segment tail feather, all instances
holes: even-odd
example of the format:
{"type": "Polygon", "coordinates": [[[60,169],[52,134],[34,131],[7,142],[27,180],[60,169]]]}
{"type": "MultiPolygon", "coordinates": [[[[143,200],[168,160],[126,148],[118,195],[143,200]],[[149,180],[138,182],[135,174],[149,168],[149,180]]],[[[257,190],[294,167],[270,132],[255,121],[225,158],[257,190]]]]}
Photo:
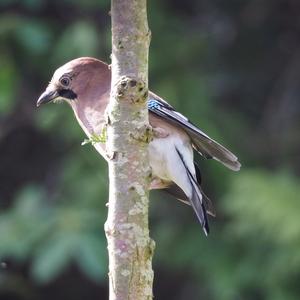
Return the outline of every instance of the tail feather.
{"type": "Polygon", "coordinates": [[[204,205],[203,198],[197,182],[197,179],[192,175],[185,162],[183,158],[181,153],[176,149],[177,152],[186,170],[188,178],[191,184],[192,189],[192,193],[190,198],[189,199],[191,205],[201,225],[206,236],[208,235],[209,231],[209,226],[207,216],[206,209],[204,205]]]}
{"type": "MultiPolygon", "coordinates": [[[[189,198],[186,195],[180,187],[174,183],[171,184],[171,185],[166,188],[163,189],[163,191],[171,195],[180,201],[187,205],[191,205],[189,198]]],[[[202,200],[207,214],[208,214],[213,217],[216,217],[216,211],[211,201],[208,197],[198,185],[198,189],[199,188],[202,195],[202,200]]]]}
{"type": "Polygon", "coordinates": [[[208,235],[209,231],[209,226],[205,207],[203,202],[203,198],[201,193],[195,180],[189,170],[187,170],[188,172],[189,178],[192,184],[193,188],[192,196],[190,200],[193,208],[203,229],[206,236],[208,235]]]}
{"type": "Polygon", "coordinates": [[[211,201],[208,196],[204,193],[201,187],[202,179],[202,178],[199,166],[198,165],[195,161],[194,164],[196,175],[198,186],[203,197],[203,200],[205,208],[207,213],[214,217],[216,217],[216,211],[211,201]]]}

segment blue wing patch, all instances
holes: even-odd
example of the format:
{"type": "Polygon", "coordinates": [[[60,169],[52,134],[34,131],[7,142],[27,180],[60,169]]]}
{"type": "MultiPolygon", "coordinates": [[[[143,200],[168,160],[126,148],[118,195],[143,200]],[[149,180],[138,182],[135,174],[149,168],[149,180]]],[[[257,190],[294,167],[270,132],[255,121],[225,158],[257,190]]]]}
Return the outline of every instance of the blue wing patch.
{"type": "Polygon", "coordinates": [[[150,98],[148,101],[148,104],[147,105],[149,110],[160,109],[161,107],[162,106],[158,103],[159,102],[155,100],[150,98]]]}

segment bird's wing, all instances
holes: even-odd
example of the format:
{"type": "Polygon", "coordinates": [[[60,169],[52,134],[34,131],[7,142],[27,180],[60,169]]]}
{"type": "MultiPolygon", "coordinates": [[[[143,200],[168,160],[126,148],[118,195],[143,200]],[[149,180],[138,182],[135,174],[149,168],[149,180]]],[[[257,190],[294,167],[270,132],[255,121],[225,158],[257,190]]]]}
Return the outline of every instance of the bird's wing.
{"type": "Polygon", "coordinates": [[[158,116],[169,122],[182,128],[191,138],[194,149],[206,158],[212,158],[220,162],[230,169],[236,171],[240,169],[241,165],[235,155],[219,143],[212,139],[193,124],[189,121],[186,117],[174,110],[174,108],[165,101],[158,96],[152,93],[149,93],[148,106],[149,111],[158,116]]]}

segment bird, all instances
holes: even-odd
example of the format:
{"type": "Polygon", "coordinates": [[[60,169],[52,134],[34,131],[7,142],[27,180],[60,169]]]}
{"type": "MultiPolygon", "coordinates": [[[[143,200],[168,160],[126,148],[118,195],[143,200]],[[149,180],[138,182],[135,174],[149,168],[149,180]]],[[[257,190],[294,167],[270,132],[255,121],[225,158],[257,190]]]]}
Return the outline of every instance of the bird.
{"type": "MultiPolygon", "coordinates": [[[[206,236],[209,232],[208,214],[212,216],[217,215],[210,199],[206,196],[201,187],[201,176],[200,169],[194,161],[194,150],[206,159],[214,159],[233,171],[238,171],[241,166],[237,156],[209,136],[191,122],[185,116],[178,112],[166,101],[149,90],[147,104],[149,115],[149,122],[153,129],[153,138],[148,145],[149,163],[152,170],[150,189],[160,189],[168,193],[192,207],[199,221],[206,236]]],[[[72,108],[76,118],[85,133],[89,138],[102,132],[106,122],[105,112],[110,99],[111,81],[111,74],[110,65],[98,59],[90,57],[81,57],[70,61],[58,68],[54,73],[50,82],[45,90],[37,100],[37,106],[51,102],[67,102],[72,108]]],[[[93,143],[96,150],[107,160],[107,155],[104,143],[93,143]]]]}

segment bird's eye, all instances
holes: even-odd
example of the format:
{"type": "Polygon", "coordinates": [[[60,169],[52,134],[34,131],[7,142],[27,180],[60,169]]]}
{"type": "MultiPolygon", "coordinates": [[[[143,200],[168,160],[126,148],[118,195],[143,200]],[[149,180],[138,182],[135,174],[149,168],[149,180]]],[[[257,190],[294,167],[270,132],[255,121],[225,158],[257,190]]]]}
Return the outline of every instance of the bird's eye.
{"type": "Polygon", "coordinates": [[[60,82],[64,87],[68,87],[70,83],[70,78],[66,77],[62,77],[60,80],[60,82]]]}

